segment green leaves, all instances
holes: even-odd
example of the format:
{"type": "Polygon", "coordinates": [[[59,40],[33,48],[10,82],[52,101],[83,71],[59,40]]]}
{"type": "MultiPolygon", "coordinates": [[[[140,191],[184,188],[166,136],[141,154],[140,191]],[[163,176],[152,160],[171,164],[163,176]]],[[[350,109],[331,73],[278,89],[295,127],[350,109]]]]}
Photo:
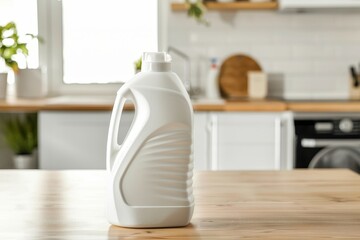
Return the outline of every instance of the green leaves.
{"type": "Polygon", "coordinates": [[[27,45],[31,39],[38,38],[32,34],[25,34],[24,39],[27,35],[29,40],[25,42],[21,42],[18,33],[16,25],[14,22],[10,22],[5,25],[0,27],[0,59],[4,60],[6,65],[11,68],[14,72],[18,72],[18,66],[17,62],[12,57],[17,54],[21,54],[26,57],[29,53],[27,45]]]}
{"type": "Polygon", "coordinates": [[[27,48],[26,44],[22,43],[18,43],[17,48],[18,51],[20,49],[23,54],[27,56],[28,56],[29,52],[27,48]]]}
{"type": "Polygon", "coordinates": [[[13,30],[15,35],[16,33],[17,35],[17,31],[16,24],[14,22],[10,22],[6,24],[3,28],[6,30],[13,30]]]}
{"type": "Polygon", "coordinates": [[[136,61],[134,62],[135,70],[141,70],[142,64],[142,58],[141,57],[136,61]]]}
{"type": "Polygon", "coordinates": [[[188,16],[193,18],[200,23],[204,24],[207,26],[209,26],[209,22],[208,21],[204,19],[206,8],[202,2],[201,0],[197,0],[197,1],[193,3],[189,0],[185,0],[185,1],[188,6],[188,10],[187,12],[188,16]]]}
{"type": "Polygon", "coordinates": [[[31,154],[38,144],[37,139],[37,114],[28,114],[24,116],[15,115],[8,120],[2,122],[2,126],[4,134],[5,140],[9,147],[13,150],[15,154],[20,155],[27,154],[31,154]]]}

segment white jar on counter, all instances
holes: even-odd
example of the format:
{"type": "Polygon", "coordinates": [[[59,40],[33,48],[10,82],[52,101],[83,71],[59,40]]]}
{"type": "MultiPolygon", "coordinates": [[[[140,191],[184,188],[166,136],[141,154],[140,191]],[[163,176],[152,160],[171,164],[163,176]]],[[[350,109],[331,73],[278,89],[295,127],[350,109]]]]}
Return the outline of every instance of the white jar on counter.
{"type": "Polygon", "coordinates": [[[262,99],[266,97],[267,96],[268,88],[267,74],[263,72],[257,71],[251,71],[249,72],[248,73],[248,96],[251,98],[262,99]]]}

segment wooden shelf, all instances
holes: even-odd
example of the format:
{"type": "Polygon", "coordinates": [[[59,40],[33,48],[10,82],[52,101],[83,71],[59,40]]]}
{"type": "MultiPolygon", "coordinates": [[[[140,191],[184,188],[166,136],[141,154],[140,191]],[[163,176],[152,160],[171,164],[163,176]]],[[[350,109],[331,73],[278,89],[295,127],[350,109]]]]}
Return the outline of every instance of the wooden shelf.
{"type": "MultiPolygon", "coordinates": [[[[274,1],[270,1],[272,2],[262,2],[258,3],[250,2],[233,2],[227,3],[209,2],[204,5],[210,10],[274,10],[278,9],[278,3],[274,1]]],[[[183,11],[188,9],[187,4],[183,3],[173,3],[172,2],[171,7],[173,11],[183,11]]]]}

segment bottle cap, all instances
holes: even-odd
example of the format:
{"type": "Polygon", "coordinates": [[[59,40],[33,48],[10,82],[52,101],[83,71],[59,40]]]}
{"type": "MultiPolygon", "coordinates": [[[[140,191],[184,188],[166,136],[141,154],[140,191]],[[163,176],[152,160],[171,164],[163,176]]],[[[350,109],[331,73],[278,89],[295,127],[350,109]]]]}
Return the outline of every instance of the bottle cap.
{"type": "Polygon", "coordinates": [[[142,66],[141,71],[144,72],[162,72],[171,71],[171,56],[165,52],[144,52],[142,58],[142,66]]]}

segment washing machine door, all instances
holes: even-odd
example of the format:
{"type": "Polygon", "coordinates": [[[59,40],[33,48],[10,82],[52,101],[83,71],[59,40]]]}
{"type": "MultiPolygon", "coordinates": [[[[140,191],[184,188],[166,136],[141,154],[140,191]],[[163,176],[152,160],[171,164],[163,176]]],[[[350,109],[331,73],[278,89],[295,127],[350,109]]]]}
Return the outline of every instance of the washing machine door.
{"type": "Polygon", "coordinates": [[[338,146],[340,147],[331,147],[325,148],[318,152],[314,157],[310,163],[308,168],[347,168],[352,170],[360,174],[360,150],[354,147],[338,146]]]}

